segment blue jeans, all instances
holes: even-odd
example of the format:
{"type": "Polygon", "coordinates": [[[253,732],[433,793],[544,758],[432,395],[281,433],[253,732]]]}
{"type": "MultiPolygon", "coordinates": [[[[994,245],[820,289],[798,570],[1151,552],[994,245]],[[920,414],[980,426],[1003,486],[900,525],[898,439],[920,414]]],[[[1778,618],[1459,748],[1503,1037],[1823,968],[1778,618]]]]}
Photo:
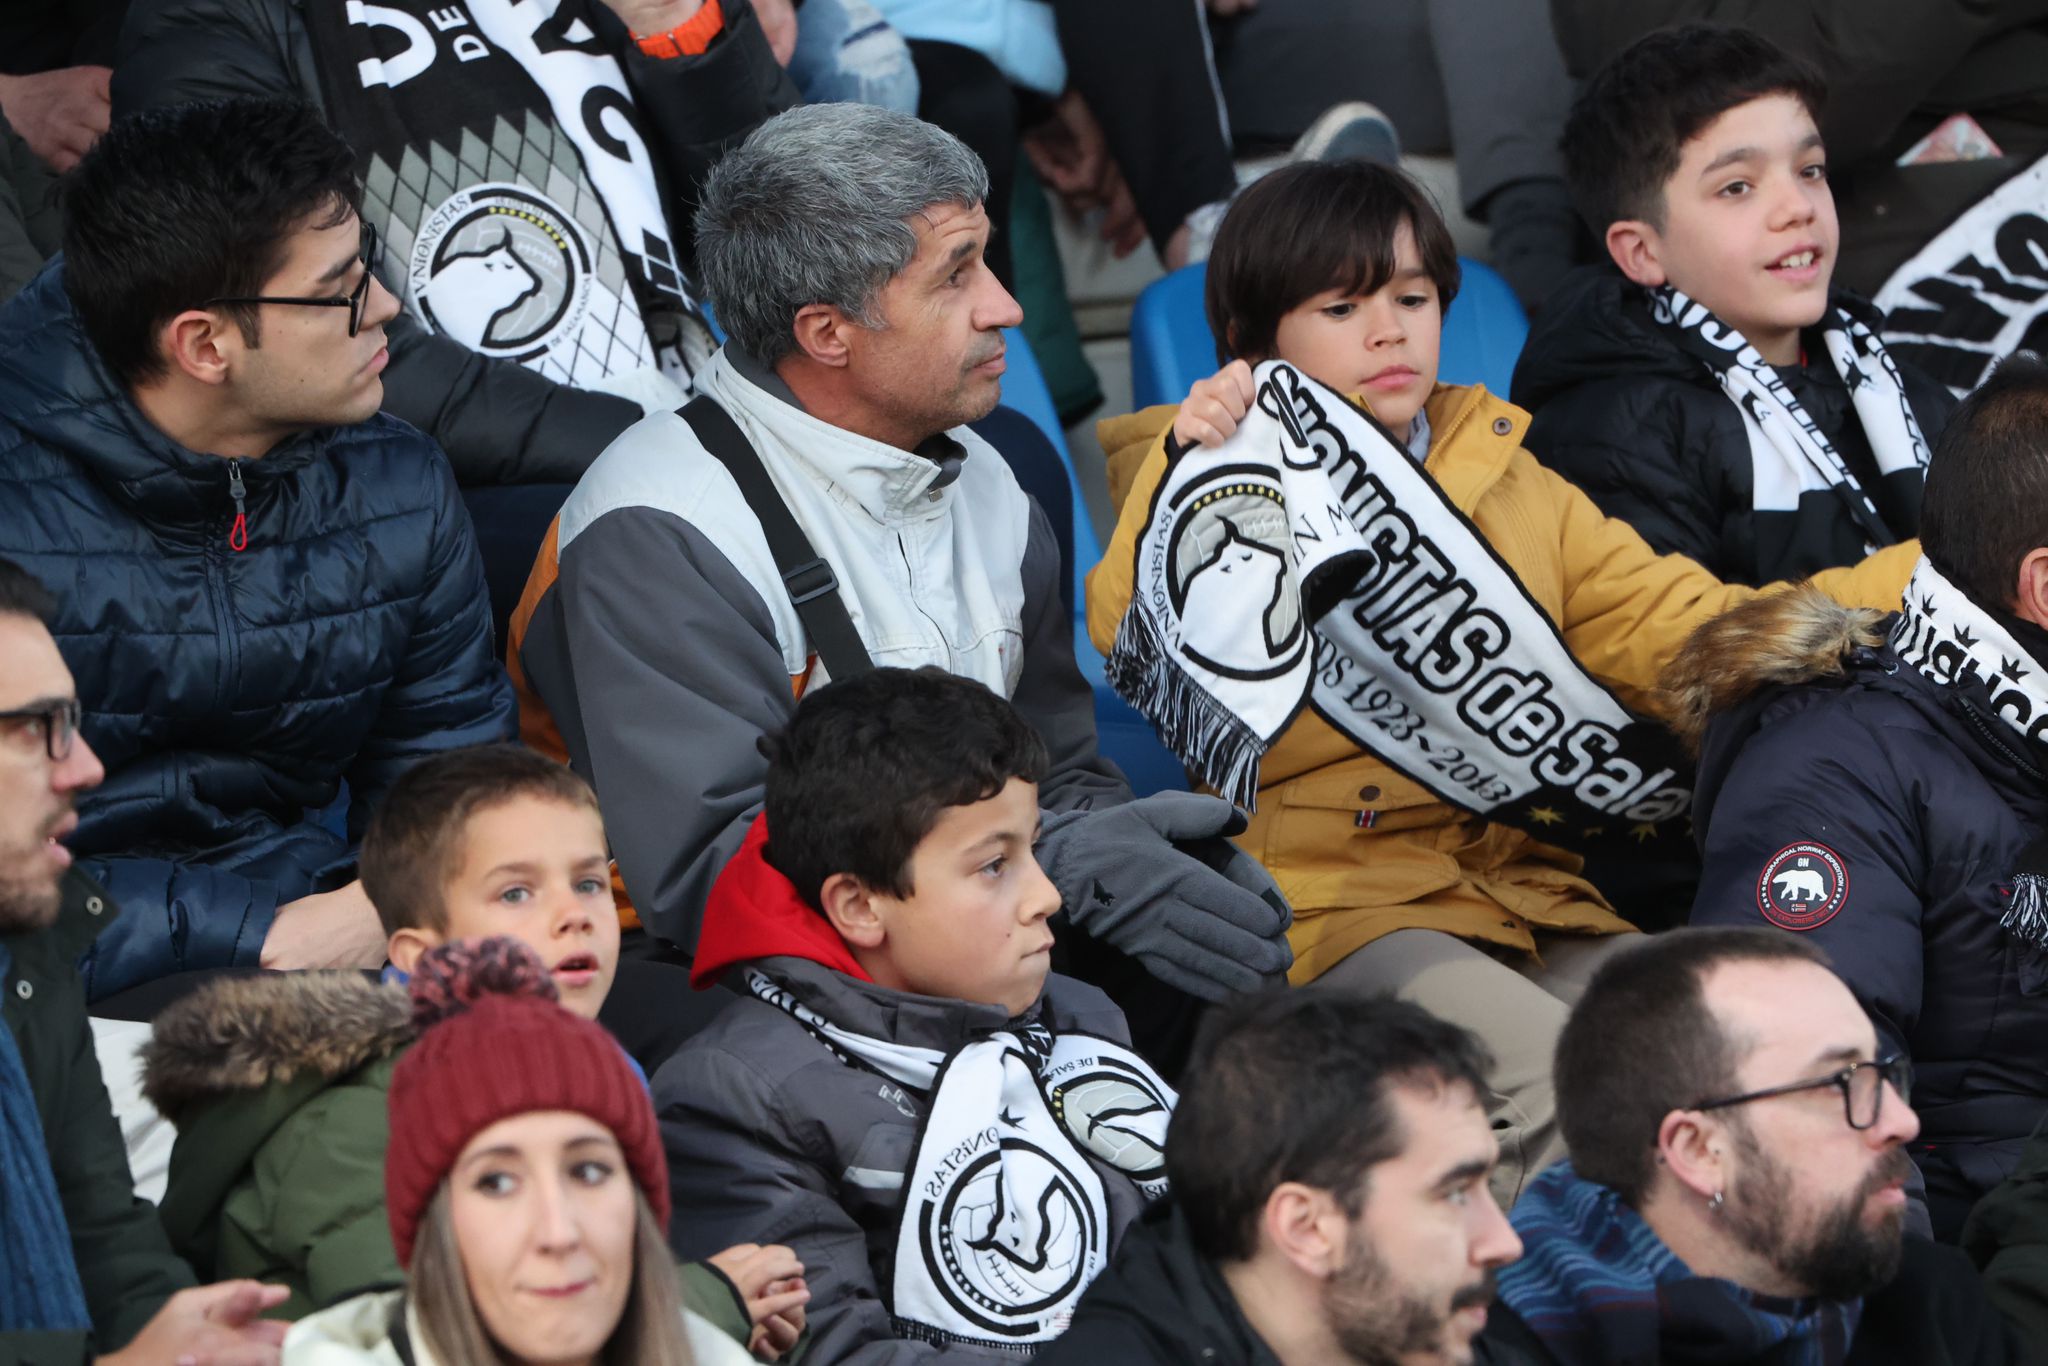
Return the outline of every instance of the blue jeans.
{"type": "Polygon", "coordinates": [[[807,0],[798,12],[797,43],[787,70],[807,103],[855,102],[915,114],[919,98],[919,83],[905,40],[867,0],[807,0]]]}

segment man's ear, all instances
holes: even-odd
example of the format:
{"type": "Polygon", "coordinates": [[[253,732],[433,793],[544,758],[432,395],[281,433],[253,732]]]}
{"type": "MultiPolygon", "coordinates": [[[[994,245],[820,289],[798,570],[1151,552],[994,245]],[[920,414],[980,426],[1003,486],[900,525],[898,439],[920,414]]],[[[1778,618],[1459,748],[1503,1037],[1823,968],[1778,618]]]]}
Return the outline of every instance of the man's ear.
{"type": "Polygon", "coordinates": [[[227,381],[230,360],[247,346],[239,327],[224,314],[192,308],[178,314],[161,328],[158,335],[160,352],[170,368],[203,383],[217,385],[227,381]]]}
{"type": "Polygon", "coordinates": [[[1639,285],[1654,287],[1666,284],[1668,280],[1661,258],[1663,250],[1661,236],[1653,225],[1641,220],[1622,220],[1609,225],[1604,240],[1609,256],[1626,277],[1639,285]]]}
{"type": "Polygon", "coordinates": [[[863,882],[852,874],[837,873],[828,878],[820,888],[819,902],[827,918],[845,942],[856,948],[873,949],[881,947],[886,940],[886,925],[879,911],[878,899],[863,882]]]}
{"type": "Polygon", "coordinates": [[[387,958],[392,965],[409,976],[422,956],[445,942],[445,936],[436,931],[420,927],[406,927],[391,933],[387,947],[387,958]]]}
{"type": "Polygon", "coordinates": [[[847,342],[847,332],[857,325],[835,306],[828,304],[811,304],[801,308],[791,324],[798,349],[816,363],[841,369],[850,363],[850,349],[847,342]]]}
{"type": "Polygon", "coordinates": [[[1296,1182],[1281,1182],[1269,1195],[1261,1216],[1261,1237],[1304,1276],[1325,1281],[1343,1266],[1348,1244],[1349,1221],[1328,1192],[1296,1182]]]}
{"type": "Polygon", "coordinates": [[[2022,561],[2016,587],[2015,608],[2018,615],[2036,625],[2048,629],[2048,546],[2032,550],[2022,561]]]}
{"type": "Polygon", "coordinates": [[[1727,1166],[1724,1153],[1728,1141],[1721,1125],[1697,1110],[1675,1110],[1666,1115],[1658,1130],[1658,1160],[1680,1184],[1705,1201],[1724,1191],[1727,1184],[1727,1166]]]}

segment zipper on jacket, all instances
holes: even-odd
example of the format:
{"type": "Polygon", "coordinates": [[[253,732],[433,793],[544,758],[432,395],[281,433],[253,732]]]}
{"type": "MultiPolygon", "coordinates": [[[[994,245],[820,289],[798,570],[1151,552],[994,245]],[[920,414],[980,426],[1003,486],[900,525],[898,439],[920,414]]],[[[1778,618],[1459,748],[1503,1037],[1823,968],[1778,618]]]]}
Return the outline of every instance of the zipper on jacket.
{"type": "Polygon", "coordinates": [[[228,533],[228,543],[231,550],[240,553],[247,548],[247,524],[245,508],[245,485],[240,469],[240,458],[230,458],[228,462],[229,490],[234,510],[234,516],[228,533]]]}

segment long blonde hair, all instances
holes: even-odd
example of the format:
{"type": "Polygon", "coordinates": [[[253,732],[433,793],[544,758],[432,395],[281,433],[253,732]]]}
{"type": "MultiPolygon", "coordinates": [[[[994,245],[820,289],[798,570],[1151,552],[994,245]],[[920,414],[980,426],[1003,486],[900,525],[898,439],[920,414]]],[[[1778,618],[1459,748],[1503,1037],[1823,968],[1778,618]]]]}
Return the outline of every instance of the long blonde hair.
{"type": "MultiPolygon", "coordinates": [[[[440,1366],[505,1366],[505,1358],[489,1335],[472,1301],[451,1214],[449,1185],[445,1180],[425,1209],[418,1230],[407,1291],[418,1318],[424,1349],[440,1366]]],[[[685,1327],[675,1264],[663,1234],[644,1195],[636,1188],[633,1281],[619,1321],[598,1357],[607,1366],[694,1366],[685,1327]]]]}

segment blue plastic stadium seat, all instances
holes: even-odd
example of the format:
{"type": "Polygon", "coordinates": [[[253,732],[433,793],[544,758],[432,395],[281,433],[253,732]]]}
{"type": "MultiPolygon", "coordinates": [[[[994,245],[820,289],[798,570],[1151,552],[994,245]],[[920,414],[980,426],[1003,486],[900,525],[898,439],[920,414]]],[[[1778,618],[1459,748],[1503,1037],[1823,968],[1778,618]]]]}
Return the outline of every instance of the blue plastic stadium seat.
{"type": "MultiPolygon", "coordinates": [[[[1131,325],[1133,392],[1138,407],[1179,402],[1193,383],[1220,368],[1203,308],[1205,266],[1197,263],[1170,274],[1146,287],[1135,304],[1131,325]]],[[[1444,323],[1438,379],[1446,384],[1484,384],[1494,394],[1505,396],[1528,329],[1527,317],[1506,282],[1489,266],[1461,257],[1462,283],[1444,323]]]]}
{"type": "Polygon", "coordinates": [[[1185,790],[1188,785],[1182,764],[1158,740],[1149,722],[1114,694],[1103,675],[1104,660],[1088,638],[1085,623],[1085,575],[1102,557],[1102,550],[1048,388],[1027,339],[1019,328],[1006,330],[1008,368],[1003,383],[1003,403],[1035,421],[1061,455],[1067,478],[1072,518],[1071,562],[1067,568],[1073,579],[1074,643],[1077,662],[1093,690],[1100,751],[1122,769],[1137,794],[1143,795],[1162,790],[1185,790]]]}

